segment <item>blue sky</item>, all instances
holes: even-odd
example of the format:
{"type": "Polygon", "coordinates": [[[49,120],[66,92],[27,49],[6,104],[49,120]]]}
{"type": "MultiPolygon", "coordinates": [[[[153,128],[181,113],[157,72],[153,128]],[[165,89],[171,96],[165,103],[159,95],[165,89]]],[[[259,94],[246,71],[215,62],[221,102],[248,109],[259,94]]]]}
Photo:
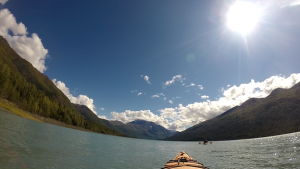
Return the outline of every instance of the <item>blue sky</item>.
{"type": "Polygon", "coordinates": [[[235,1],[192,0],[188,1],[170,0],[163,1],[153,0],[149,1],[131,0],[127,1],[117,0],[111,1],[93,0],[85,1],[63,0],[32,0],[28,1],[20,0],[1,0],[0,28],[2,36],[6,37],[13,48],[24,58],[30,55],[30,51],[37,51],[27,58],[31,63],[52,80],[69,97],[72,102],[87,105],[103,118],[120,120],[126,122],[137,119],[141,119],[153,121],[167,128],[180,131],[187,127],[213,117],[243,102],[249,97],[265,97],[276,87],[288,88],[300,81],[299,52],[300,36],[299,1],[252,1],[263,11],[255,29],[246,36],[229,29],[227,25],[227,12],[235,1]],[[35,39],[26,43],[24,39],[35,39]]]}

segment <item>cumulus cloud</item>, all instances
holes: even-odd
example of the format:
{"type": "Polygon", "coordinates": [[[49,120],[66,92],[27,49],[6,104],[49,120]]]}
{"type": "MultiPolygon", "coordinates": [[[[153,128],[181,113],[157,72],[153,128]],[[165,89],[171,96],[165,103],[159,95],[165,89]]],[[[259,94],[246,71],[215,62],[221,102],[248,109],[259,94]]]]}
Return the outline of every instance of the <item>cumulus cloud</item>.
{"type": "Polygon", "coordinates": [[[159,116],[153,113],[149,110],[133,111],[127,110],[123,113],[111,112],[114,118],[121,121],[125,123],[138,119],[148,120],[156,123],[168,129],[180,131],[184,130],[186,128],[183,126],[192,126],[221,114],[233,107],[240,105],[244,102],[250,98],[262,98],[268,96],[274,89],[279,88],[290,88],[294,85],[300,82],[300,73],[298,74],[292,74],[287,78],[280,76],[273,76],[267,79],[262,82],[256,82],[253,80],[246,84],[242,84],[238,86],[233,86],[227,89],[222,91],[222,96],[215,101],[208,100],[201,102],[197,102],[184,106],[180,103],[178,107],[172,108],[167,108],[159,110],[160,114],[159,116]]]}
{"type": "Polygon", "coordinates": [[[146,76],[142,75],[141,74],[142,79],[143,77],[145,81],[149,84],[151,84],[151,82],[149,80],[149,76],[145,75],[146,76]]]}
{"type": "Polygon", "coordinates": [[[104,110],[106,109],[103,108],[98,108],[103,111],[104,110]]]}
{"type": "Polygon", "coordinates": [[[173,101],[171,100],[169,100],[169,103],[173,104],[173,101]]]}
{"type": "Polygon", "coordinates": [[[4,5],[8,0],[0,0],[0,4],[4,5]]]}
{"type": "Polygon", "coordinates": [[[55,84],[57,88],[61,90],[69,99],[72,103],[77,104],[84,105],[88,107],[94,114],[98,114],[97,113],[95,110],[96,108],[93,103],[93,99],[91,99],[85,95],[80,95],[76,97],[73,96],[70,92],[68,87],[66,87],[65,83],[64,83],[60,81],[56,81],[58,80],[54,79],[52,80],[54,84],[55,84]]]}
{"type": "Polygon", "coordinates": [[[200,97],[202,98],[200,99],[208,99],[210,97],[206,95],[204,95],[200,97]]]}
{"type": "Polygon", "coordinates": [[[106,121],[107,117],[105,116],[98,116],[98,118],[105,119],[106,121]]]}
{"type": "Polygon", "coordinates": [[[168,86],[172,84],[176,81],[180,81],[183,85],[183,81],[186,79],[181,77],[183,76],[179,75],[177,75],[171,78],[173,79],[169,81],[166,81],[164,84],[164,89],[167,85],[168,86]]]}
{"type": "MultiPolygon", "coordinates": [[[[27,36],[27,29],[23,23],[17,23],[15,17],[10,12],[8,9],[3,9],[1,10],[0,11],[0,35],[1,35],[7,40],[10,45],[20,56],[28,61],[38,70],[43,73],[47,68],[46,68],[45,64],[45,60],[48,56],[48,50],[44,48],[40,38],[39,38],[37,34],[33,33],[31,36],[27,36]],[[8,32],[12,32],[13,35],[12,35],[8,32]]],[[[1,3],[3,4],[7,2],[2,0],[1,3]]]]}
{"type": "Polygon", "coordinates": [[[130,92],[133,93],[137,92],[137,90],[136,90],[132,91],[130,92]]]}
{"type": "Polygon", "coordinates": [[[125,112],[119,113],[115,112],[111,112],[112,117],[115,119],[124,123],[132,122],[132,121],[140,119],[140,120],[144,120],[151,121],[157,124],[164,126],[168,126],[169,122],[167,120],[160,116],[156,115],[149,110],[144,110],[136,111],[126,110],[125,112]]]}

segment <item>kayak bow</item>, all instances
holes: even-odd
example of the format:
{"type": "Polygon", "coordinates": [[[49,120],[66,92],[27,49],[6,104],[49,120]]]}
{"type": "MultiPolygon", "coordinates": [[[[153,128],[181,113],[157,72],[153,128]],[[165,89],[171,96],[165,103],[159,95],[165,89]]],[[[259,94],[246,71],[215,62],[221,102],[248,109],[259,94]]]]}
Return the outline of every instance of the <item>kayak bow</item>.
{"type": "Polygon", "coordinates": [[[198,162],[192,158],[187,154],[183,151],[182,151],[172,160],[171,160],[165,164],[165,166],[161,169],[171,169],[175,168],[182,169],[209,169],[202,164],[198,162]]]}

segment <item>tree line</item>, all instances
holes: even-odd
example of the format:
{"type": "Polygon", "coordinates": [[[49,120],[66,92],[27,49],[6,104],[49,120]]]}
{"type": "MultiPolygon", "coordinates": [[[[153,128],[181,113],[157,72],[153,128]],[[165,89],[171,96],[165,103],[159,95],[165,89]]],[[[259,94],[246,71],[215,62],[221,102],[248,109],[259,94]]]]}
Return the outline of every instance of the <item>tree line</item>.
{"type": "Polygon", "coordinates": [[[6,50],[0,45],[0,97],[8,100],[16,104],[20,108],[29,112],[40,115],[46,117],[52,118],[70,125],[78,126],[89,130],[101,133],[116,135],[122,136],[123,134],[117,131],[112,130],[106,126],[88,121],[80,114],[79,114],[71,104],[66,104],[62,101],[57,98],[57,94],[47,92],[47,93],[43,90],[37,88],[35,84],[29,83],[21,74],[18,70],[14,68],[15,65],[7,58],[6,54],[6,50]]]}

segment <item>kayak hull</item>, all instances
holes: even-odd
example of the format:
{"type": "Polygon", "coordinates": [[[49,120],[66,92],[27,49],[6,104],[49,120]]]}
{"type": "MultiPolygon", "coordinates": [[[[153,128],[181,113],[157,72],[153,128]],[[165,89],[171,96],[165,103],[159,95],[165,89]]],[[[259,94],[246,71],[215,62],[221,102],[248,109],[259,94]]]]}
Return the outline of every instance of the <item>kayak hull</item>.
{"type": "Polygon", "coordinates": [[[165,166],[161,169],[177,169],[175,168],[182,169],[209,169],[202,164],[198,162],[191,157],[186,153],[183,151],[178,154],[177,155],[173,160],[171,160],[165,164],[165,166]]]}

